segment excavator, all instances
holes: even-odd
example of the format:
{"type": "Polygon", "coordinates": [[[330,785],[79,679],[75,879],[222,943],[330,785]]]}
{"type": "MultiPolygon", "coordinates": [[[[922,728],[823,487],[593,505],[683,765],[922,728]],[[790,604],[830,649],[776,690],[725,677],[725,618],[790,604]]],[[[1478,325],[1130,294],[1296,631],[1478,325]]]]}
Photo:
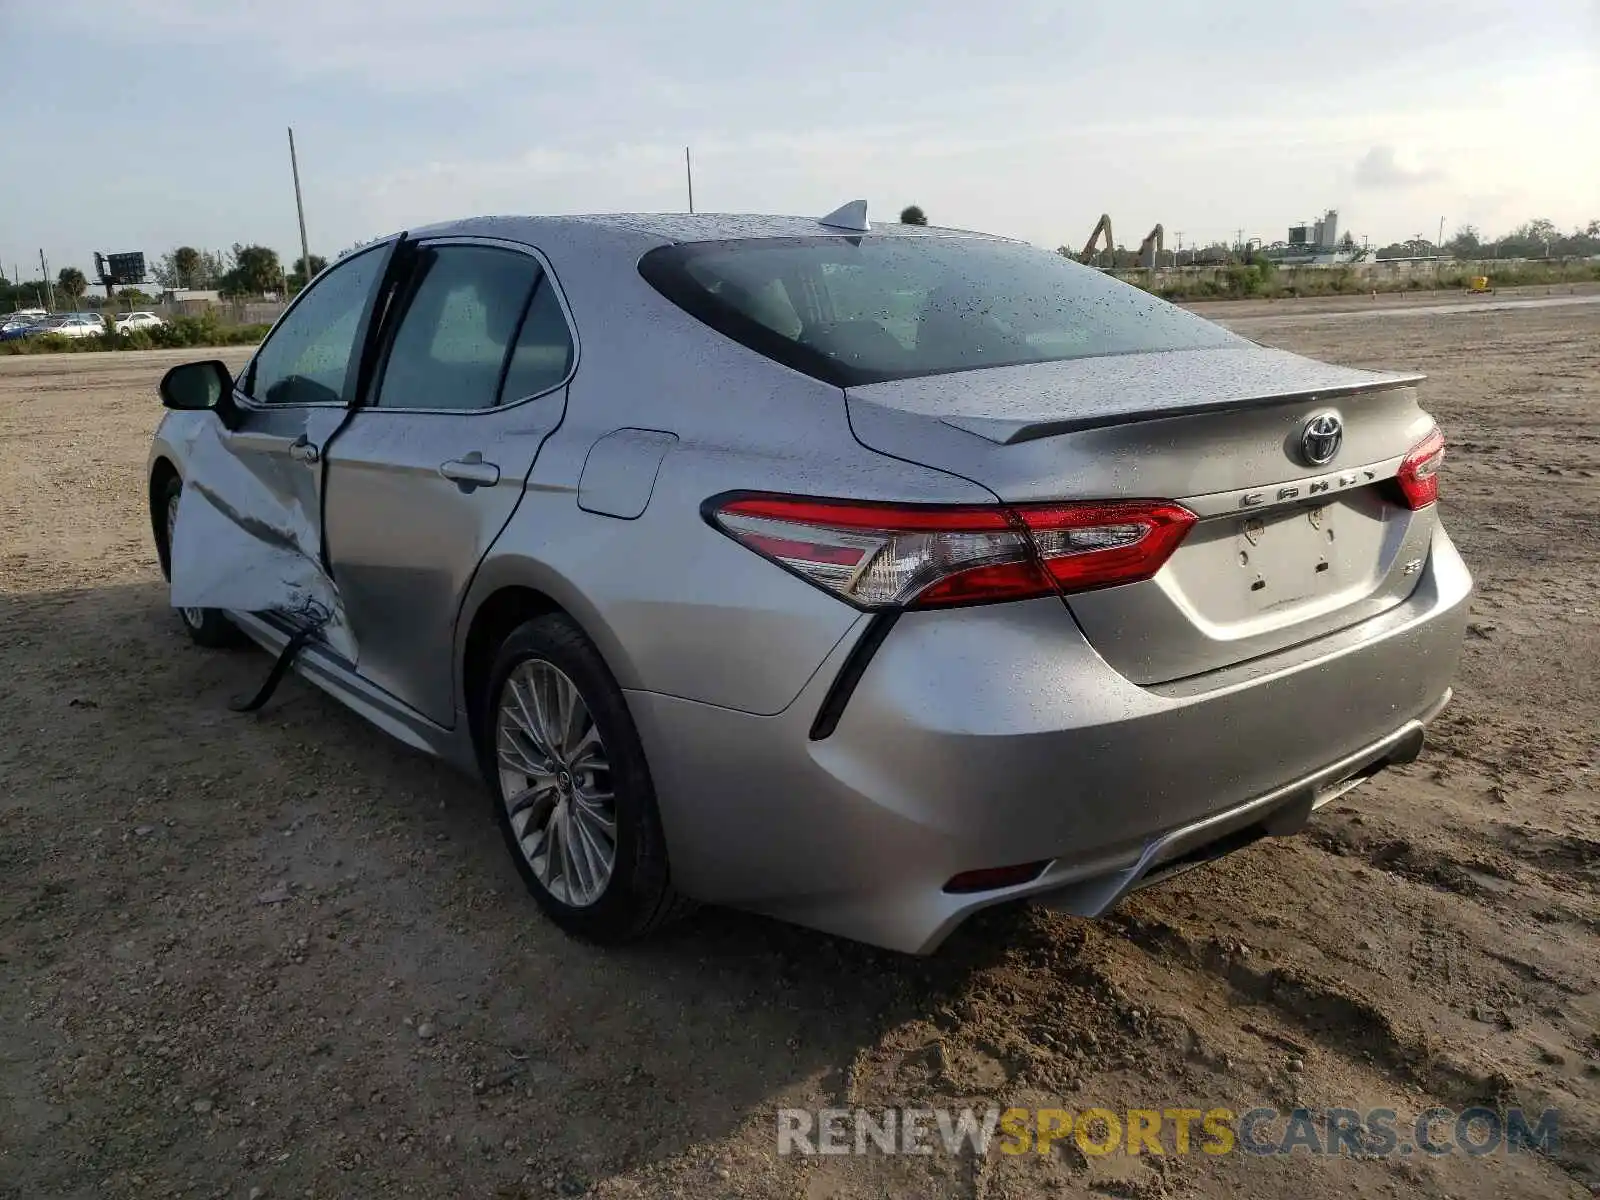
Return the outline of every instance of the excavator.
{"type": "Polygon", "coordinates": [[[1080,261],[1087,264],[1093,264],[1096,256],[1096,246],[1103,232],[1104,238],[1104,252],[1113,252],[1114,244],[1110,214],[1102,214],[1099,219],[1079,256],[1080,261]]]}
{"type": "Polygon", "coordinates": [[[1154,268],[1157,264],[1158,255],[1164,252],[1164,228],[1159,222],[1142,241],[1138,254],[1138,265],[1143,268],[1154,268]]]}
{"type": "MultiPolygon", "coordinates": [[[[1102,214],[1078,257],[1081,262],[1094,265],[1100,253],[1114,252],[1114,242],[1110,214],[1102,214]],[[1103,251],[1096,251],[1103,235],[1103,251]]],[[[1164,228],[1159,222],[1143,240],[1138,252],[1138,266],[1152,269],[1157,263],[1157,256],[1164,251],[1164,228]]]]}

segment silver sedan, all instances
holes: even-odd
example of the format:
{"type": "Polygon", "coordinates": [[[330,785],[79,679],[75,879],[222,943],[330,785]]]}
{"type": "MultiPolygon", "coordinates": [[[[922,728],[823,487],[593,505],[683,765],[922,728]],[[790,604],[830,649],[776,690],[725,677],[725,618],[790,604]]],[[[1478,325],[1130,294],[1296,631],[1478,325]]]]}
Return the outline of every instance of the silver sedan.
{"type": "Polygon", "coordinates": [[[183,625],[204,645],[248,638],[399,740],[483,776],[514,862],[539,905],[564,928],[603,941],[644,933],[696,901],[738,906],[906,951],[928,952],[975,909],[1024,898],[1096,915],[1130,892],[1265,836],[1298,831],[1319,805],[1421,749],[1424,726],[1448,700],[1472,581],[1437,516],[1443,437],[1419,403],[1418,376],[1347,369],[1260,347],[1090,268],[1022,243],[962,231],[870,223],[860,202],[823,217],[639,216],[473,219],[396,234],[346,256],[299,296],[236,379],[219,362],[188,364],[169,373],[147,478],[155,541],[183,625]]]}

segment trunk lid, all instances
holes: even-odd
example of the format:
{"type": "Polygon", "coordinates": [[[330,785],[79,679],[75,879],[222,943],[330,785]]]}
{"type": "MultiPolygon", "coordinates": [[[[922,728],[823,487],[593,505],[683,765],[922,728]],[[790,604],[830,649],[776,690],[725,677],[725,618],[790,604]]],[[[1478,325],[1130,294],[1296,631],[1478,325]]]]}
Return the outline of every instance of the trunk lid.
{"type": "Polygon", "coordinates": [[[1226,348],[1090,358],[952,373],[846,388],[854,435],[870,449],[967,477],[1008,502],[1108,499],[1169,499],[1183,503],[1201,518],[1166,566],[1149,581],[1071,595],[1066,606],[1106,662],[1139,684],[1155,684],[1218,669],[1335,631],[1401,603],[1416,586],[1432,535],[1434,510],[1405,508],[1391,484],[1403,457],[1434,425],[1417,404],[1418,375],[1372,372],[1330,365],[1246,343],[1226,348]],[[1308,423],[1330,415],[1339,421],[1343,440],[1327,462],[1315,463],[1303,443],[1308,423]]]}

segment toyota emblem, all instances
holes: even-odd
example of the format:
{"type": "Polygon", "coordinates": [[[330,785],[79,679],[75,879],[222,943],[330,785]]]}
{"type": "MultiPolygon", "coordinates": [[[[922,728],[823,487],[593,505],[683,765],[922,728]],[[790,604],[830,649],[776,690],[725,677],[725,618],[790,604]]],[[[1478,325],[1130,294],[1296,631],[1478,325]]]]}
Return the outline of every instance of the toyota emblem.
{"type": "Polygon", "coordinates": [[[1302,456],[1309,465],[1318,466],[1328,463],[1336,456],[1342,444],[1343,434],[1342,422],[1336,414],[1330,412],[1316,415],[1308,420],[1303,429],[1300,442],[1302,456]]]}

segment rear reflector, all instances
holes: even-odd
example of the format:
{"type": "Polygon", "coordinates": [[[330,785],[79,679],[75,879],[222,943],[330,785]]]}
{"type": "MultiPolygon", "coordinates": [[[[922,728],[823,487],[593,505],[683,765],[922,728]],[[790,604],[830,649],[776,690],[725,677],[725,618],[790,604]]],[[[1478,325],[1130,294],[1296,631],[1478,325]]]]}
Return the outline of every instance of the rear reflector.
{"type": "Polygon", "coordinates": [[[1043,872],[1050,860],[1040,862],[962,872],[951,878],[943,887],[943,892],[959,894],[990,891],[1032,882],[1043,872]]]}
{"type": "Polygon", "coordinates": [[[746,494],[709,501],[705,515],[724,533],[817,586],[863,608],[940,607],[998,602],[1086,590],[1150,578],[1165,563],[1197,518],[1184,507],[1163,501],[1020,505],[1003,507],[901,505],[746,494]]]}
{"type": "Polygon", "coordinates": [[[1442,432],[1435,428],[1428,436],[1408,453],[1400,465],[1396,478],[1407,506],[1412,509],[1421,509],[1437,501],[1439,486],[1439,472],[1444,459],[1445,441],[1442,432]]]}

